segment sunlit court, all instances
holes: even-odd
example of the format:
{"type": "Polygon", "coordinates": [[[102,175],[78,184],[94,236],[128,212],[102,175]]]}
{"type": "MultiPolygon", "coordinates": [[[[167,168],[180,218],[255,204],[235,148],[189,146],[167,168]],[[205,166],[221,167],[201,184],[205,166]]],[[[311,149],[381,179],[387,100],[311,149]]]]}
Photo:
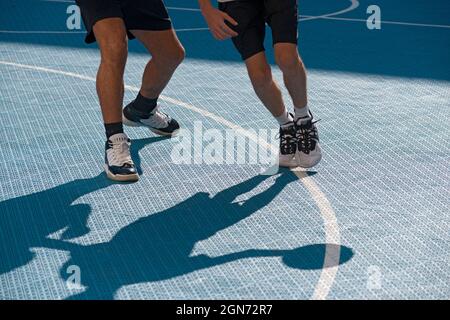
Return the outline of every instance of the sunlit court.
{"type": "MultiPolygon", "coordinates": [[[[156,130],[124,124],[124,131],[131,140],[130,154],[135,170],[135,182],[114,181],[111,167],[108,150],[96,86],[100,57],[98,43],[85,44],[86,29],[74,0],[0,0],[0,300],[83,299],[207,300],[404,299],[448,299],[450,295],[450,1],[332,0],[301,0],[298,4],[298,49],[307,71],[308,105],[317,123],[323,159],[310,169],[301,166],[279,167],[280,126],[256,94],[244,62],[231,40],[215,40],[196,1],[164,0],[167,10],[185,55],[158,100],[158,109],[177,121],[181,129],[171,137],[156,130]]],[[[123,81],[123,108],[140,93],[144,69],[151,56],[141,41],[130,39],[123,81]]],[[[265,50],[274,81],[278,82],[287,111],[294,109],[286,73],[279,66],[281,57],[275,56],[271,28],[266,24],[265,50]]],[[[296,138],[301,139],[311,131],[298,130],[296,138]]]]}

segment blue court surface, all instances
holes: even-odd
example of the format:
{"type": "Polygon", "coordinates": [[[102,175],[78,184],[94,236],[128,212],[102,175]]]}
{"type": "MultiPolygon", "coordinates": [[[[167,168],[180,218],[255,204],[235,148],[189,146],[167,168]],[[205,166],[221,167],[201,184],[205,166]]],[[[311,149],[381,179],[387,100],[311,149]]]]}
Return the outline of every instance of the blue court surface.
{"type": "MultiPolygon", "coordinates": [[[[174,164],[171,155],[179,139],[161,139],[143,128],[125,128],[133,140],[132,151],[142,177],[137,184],[119,184],[108,181],[103,172],[104,133],[95,88],[95,76],[100,57],[96,45],[84,45],[84,30],[68,30],[66,22],[72,1],[54,0],[1,0],[0,11],[0,299],[450,299],[450,2],[446,0],[426,1],[412,0],[300,0],[299,49],[309,71],[309,104],[319,122],[324,159],[313,171],[284,170],[272,175],[261,175],[262,165],[252,163],[174,164]],[[381,30],[369,30],[366,24],[370,4],[381,7],[381,30]]],[[[161,98],[162,107],[191,132],[200,123],[204,130],[217,129],[219,133],[238,128],[243,136],[251,136],[251,130],[276,129],[277,125],[255,96],[243,64],[229,41],[216,42],[207,30],[196,1],[165,0],[187,56],[161,98]]],[[[134,98],[139,88],[143,69],[150,56],[136,40],[130,42],[130,52],[125,77],[125,104],[134,98]]],[[[266,50],[273,61],[269,32],[266,50]]],[[[281,72],[274,66],[274,76],[282,83],[281,72]]],[[[257,148],[270,149],[271,145],[257,141],[257,148]]],[[[284,90],[287,105],[292,108],[288,94],[284,90]]]]}

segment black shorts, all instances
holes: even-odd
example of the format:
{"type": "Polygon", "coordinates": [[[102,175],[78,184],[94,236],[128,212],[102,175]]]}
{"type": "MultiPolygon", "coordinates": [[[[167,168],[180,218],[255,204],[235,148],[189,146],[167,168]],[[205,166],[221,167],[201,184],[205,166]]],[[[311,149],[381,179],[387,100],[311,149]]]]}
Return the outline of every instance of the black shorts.
{"type": "Polygon", "coordinates": [[[87,32],[86,43],[91,43],[96,41],[93,31],[94,24],[99,21],[106,18],[123,18],[129,39],[135,39],[129,30],[167,30],[173,28],[168,13],[162,0],[76,0],[77,4],[80,8],[82,16],[87,32]]]}
{"type": "Polygon", "coordinates": [[[280,43],[290,43],[297,44],[298,32],[298,7],[297,0],[238,0],[224,3],[219,3],[219,9],[225,12],[238,22],[238,26],[235,27],[229,24],[230,27],[239,34],[232,39],[235,46],[241,55],[242,59],[245,60],[258,53],[264,51],[265,28],[266,22],[272,30],[273,44],[280,43]]]}

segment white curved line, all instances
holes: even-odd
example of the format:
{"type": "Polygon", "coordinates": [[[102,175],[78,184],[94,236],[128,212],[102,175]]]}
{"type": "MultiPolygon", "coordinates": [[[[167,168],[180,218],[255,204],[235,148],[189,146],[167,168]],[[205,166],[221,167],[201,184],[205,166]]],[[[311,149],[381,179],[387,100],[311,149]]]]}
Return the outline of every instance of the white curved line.
{"type": "Polygon", "coordinates": [[[330,203],[325,194],[321,191],[319,187],[306,172],[295,168],[294,171],[303,183],[318,207],[324,223],[326,239],[326,248],[323,268],[318,282],[312,297],[311,300],[325,300],[327,297],[334,281],[338,270],[340,258],[340,231],[335,213],[330,203]]]}
{"type": "MultiPolygon", "coordinates": [[[[311,20],[322,19],[340,21],[362,22],[366,24],[367,19],[347,18],[336,17],[336,16],[353,10],[359,7],[359,1],[355,0],[348,0],[352,2],[348,8],[335,12],[319,16],[303,15],[299,15],[299,22],[302,22],[311,20]]],[[[22,31],[18,30],[0,30],[0,33],[11,34],[72,34],[85,33],[85,31],[38,31],[26,30],[22,31]]],[[[409,22],[391,21],[385,20],[387,21],[382,21],[382,24],[398,25],[419,27],[442,28],[450,28],[450,25],[430,24],[409,22]]],[[[184,28],[174,30],[177,32],[208,31],[210,29],[206,27],[200,27],[198,28],[184,28]]],[[[173,7],[166,7],[171,10],[194,11],[200,11],[200,9],[193,8],[173,7]]],[[[53,2],[75,3],[73,1],[63,0],[42,0],[40,1],[53,2]]]]}
{"type": "MultiPolygon", "coordinates": [[[[298,177],[308,191],[318,207],[324,222],[326,239],[326,248],[323,268],[311,300],[326,299],[327,296],[334,282],[339,267],[340,247],[340,233],[335,213],[325,194],[321,191],[319,187],[307,173],[299,169],[292,170],[298,177]],[[338,246],[330,246],[335,243],[338,246]]],[[[277,148],[269,143],[262,141],[253,133],[215,114],[203,109],[161,94],[160,98],[165,101],[170,103],[198,113],[215,121],[229,128],[236,130],[250,139],[264,147],[277,153],[277,148]]],[[[42,67],[22,64],[4,61],[0,61],[0,64],[20,68],[67,76],[93,82],[96,82],[95,78],[75,73],[42,67]]],[[[139,88],[134,86],[126,85],[125,89],[135,92],[139,92],[139,88]]]]}
{"type": "MultiPolygon", "coordinates": [[[[381,20],[382,25],[383,24],[398,25],[408,26],[421,27],[442,28],[450,28],[450,25],[432,24],[421,23],[407,22],[396,21],[386,20],[381,20]]],[[[331,17],[322,17],[322,19],[327,20],[343,21],[354,22],[360,22],[367,23],[367,19],[348,18],[338,17],[333,17],[329,16],[331,17]]],[[[300,17],[310,17],[312,18],[316,16],[309,16],[303,15],[300,17]]]]}
{"type": "MultiPolygon", "coordinates": [[[[202,11],[198,8],[181,7],[167,6],[165,7],[170,10],[187,11],[201,12],[202,11]]],[[[64,3],[68,3],[75,4],[75,1],[71,0],[40,0],[43,2],[49,2],[64,3]]]]}
{"type": "Polygon", "coordinates": [[[175,29],[176,32],[181,32],[198,31],[209,31],[209,28],[205,27],[201,27],[197,28],[187,28],[179,29],[175,29]]]}
{"type": "Polygon", "coordinates": [[[178,7],[169,6],[165,7],[170,10],[185,11],[201,12],[201,9],[197,8],[182,7],[178,7]]]}
{"type": "MultiPolygon", "coordinates": [[[[355,9],[359,6],[359,2],[356,0],[348,0],[352,2],[351,6],[345,9],[327,14],[319,16],[309,16],[303,19],[298,20],[300,21],[304,21],[323,18],[324,17],[329,17],[337,15],[342,14],[355,9]]],[[[198,8],[181,7],[167,6],[166,8],[170,10],[185,11],[200,12],[202,11],[198,8]]],[[[42,1],[49,2],[70,3],[75,3],[74,1],[68,0],[40,0],[42,1]]]]}
{"type": "Polygon", "coordinates": [[[312,20],[319,19],[336,16],[342,14],[349,12],[359,7],[359,1],[357,0],[348,0],[352,3],[351,4],[348,8],[338,11],[327,14],[322,15],[318,16],[313,16],[305,18],[299,18],[299,21],[307,21],[312,20]]]}

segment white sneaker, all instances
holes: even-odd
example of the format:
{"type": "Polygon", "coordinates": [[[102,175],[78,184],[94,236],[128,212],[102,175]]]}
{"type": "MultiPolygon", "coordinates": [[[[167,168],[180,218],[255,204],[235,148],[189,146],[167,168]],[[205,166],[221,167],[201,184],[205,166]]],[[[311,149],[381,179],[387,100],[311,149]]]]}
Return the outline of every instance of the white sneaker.
{"type": "Polygon", "coordinates": [[[138,111],[133,108],[134,101],[129,104],[123,109],[123,115],[122,120],[125,125],[133,127],[147,127],[153,132],[159,135],[168,136],[175,136],[180,128],[180,127],[177,121],[166,114],[160,111],[158,106],[155,108],[150,115],[146,115],[145,117],[138,111]]]}
{"type": "Polygon", "coordinates": [[[296,161],[295,163],[294,158],[297,146],[296,143],[296,136],[295,138],[296,133],[295,126],[294,122],[290,122],[280,127],[279,136],[280,141],[279,156],[279,166],[286,167],[293,167],[297,166],[296,161]]]}
{"type": "Polygon", "coordinates": [[[322,153],[319,141],[318,131],[316,125],[317,121],[313,121],[313,117],[311,113],[309,117],[300,118],[295,122],[295,126],[297,145],[295,157],[297,163],[299,167],[306,168],[310,168],[316,165],[320,162],[322,157],[322,153]]]}
{"type": "Polygon", "coordinates": [[[138,181],[139,176],[132,160],[130,153],[131,140],[123,133],[117,133],[119,134],[112,135],[105,144],[105,171],[107,175],[111,180],[120,181],[138,181]]]}

